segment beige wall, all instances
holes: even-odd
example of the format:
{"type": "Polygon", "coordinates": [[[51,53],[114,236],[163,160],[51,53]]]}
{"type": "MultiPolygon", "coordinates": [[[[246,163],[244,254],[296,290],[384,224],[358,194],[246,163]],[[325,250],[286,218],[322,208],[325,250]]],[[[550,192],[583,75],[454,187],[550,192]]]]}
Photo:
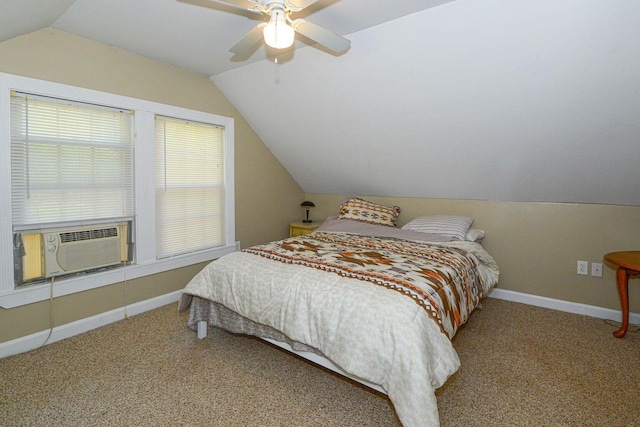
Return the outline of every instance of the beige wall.
{"type": "MultiPolygon", "coordinates": [[[[132,53],[52,29],[47,29],[0,43],[0,72],[9,73],[163,103],[235,118],[235,166],[236,238],[243,247],[285,237],[288,232],[288,222],[300,216],[300,203],[304,196],[302,190],[275,158],[246,122],[208,77],[192,73],[168,64],[148,59],[132,53]]],[[[54,301],[54,315],[56,326],[121,307],[125,291],[122,283],[59,298],[54,301]]],[[[0,308],[0,343],[49,328],[48,302],[41,302],[9,310],[0,308]]],[[[126,289],[127,303],[130,304],[181,289],[197,270],[192,267],[182,269],[129,282],[126,289]]]]}
{"type": "MultiPolygon", "coordinates": [[[[307,198],[316,204],[310,215],[315,220],[336,212],[344,195],[305,194],[224,96],[207,77],[59,31],[49,29],[0,43],[0,71],[154,101],[236,118],[235,162],[236,182],[236,239],[241,241],[243,247],[285,237],[289,220],[301,220],[303,213],[298,203],[307,198]]],[[[488,231],[484,245],[501,266],[500,288],[541,296],[619,310],[613,270],[605,266],[603,279],[576,275],[577,259],[600,263],[604,254],[609,251],[637,249],[640,245],[640,207],[569,204],[522,203],[457,200],[366,197],[371,200],[402,206],[400,225],[421,214],[442,213],[467,215],[475,218],[475,225],[488,231]]],[[[126,284],[118,284],[55,299],[54,304],[55,325],[60,325],[107,311],[140,301],[180,289],[202,266],[197,265],[131,281],[126,284]]],[[[49,302],[41,302],[9,310],[0,309],[0,343],[47,329],[49,325],[49,302]]],[[[630,286],[631,311],[640,313],[640,280],[632,278],[630,286]]]]}
{"type": "MultiPolygon", "coordinates": [[[[496,260],[501,268],[499,288],[529,294],[616,310],[620,309],[615,280],[615,269],[604,265],[602,278],[576,275],[577,260],[602,263],[604,254],[614,251],[627,250],[640,250],[640,207],[586,204],[504,202],[440,199],[362,197],[386,205],[398,205],[403,209],[398,221],[401,226],[416,216],[432,214],[453,214],[474,217],[474,226],[483,229],[488,233],[483,245],[496,260]]],[[[316,204],[311,215],[313,219],[320,219],[337,212],[344,195],[306,194],[306,198],[316,204]]],[[[640,313],[640,279],[631,279],[629,284],[630,306],[631,312],[640,313]]]]}
{"type": "MultiPolygon", "coordinates": [[[[181,288],[199,271],[207,264],[203,263],[129,281],[53,299],[53,326],[58,326],[120,308],[124,306],[172,292],[181,288]]],[[[48,329],[50,324],[50,302],[48,300],[10,309],[0,309],[0,343],[39,332],[48,329]]]]}

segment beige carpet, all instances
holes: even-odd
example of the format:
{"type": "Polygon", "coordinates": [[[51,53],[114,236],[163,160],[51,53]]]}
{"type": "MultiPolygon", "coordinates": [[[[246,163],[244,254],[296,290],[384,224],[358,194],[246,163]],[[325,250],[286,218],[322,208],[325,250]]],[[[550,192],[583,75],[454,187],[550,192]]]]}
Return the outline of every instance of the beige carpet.
{"type": "MultiPolygon", "coordinates": [[[[186,326],[186,314],[178,314],[174,304],[24,354],[0,360],[0,426],[398,426],[399,422],[387,398],[299,359],[256,339],[234,336],[212,328],[207,339],[199,340],[186,326]]],[[[616,339],[611,334],[617,327],[601,320],[493,299],[488,299],[453,340],[463,366],[437,393],[442,426],[640,426],[640,333],[630,332],[625,339],[616,339]]]]}

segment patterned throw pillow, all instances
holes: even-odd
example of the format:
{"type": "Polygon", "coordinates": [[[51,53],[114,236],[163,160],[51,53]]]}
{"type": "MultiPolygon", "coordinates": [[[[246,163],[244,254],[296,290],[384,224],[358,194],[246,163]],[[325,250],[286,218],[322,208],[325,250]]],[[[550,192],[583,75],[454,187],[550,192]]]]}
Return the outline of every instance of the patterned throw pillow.
{"type": "Polygon", "coordinates": [[[397,218],[400,213],[400,208],[397,206],[388,207],[355,197],[347,199],[341,206],[339,217],[341,219],[355,220],[372,224],[394,227],[396,223],[397,218]]]}

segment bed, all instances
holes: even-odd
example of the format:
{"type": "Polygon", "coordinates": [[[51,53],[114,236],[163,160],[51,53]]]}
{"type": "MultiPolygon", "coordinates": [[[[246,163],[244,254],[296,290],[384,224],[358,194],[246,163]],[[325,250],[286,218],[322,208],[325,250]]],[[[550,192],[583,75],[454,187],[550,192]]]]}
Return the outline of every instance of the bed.
{"type": "Polygon", "coordinates": [[[310,234],[256,246],[232,253],[212,262],[193,278],[183,291],[179,305],[180,311],[190,309],[188,325],[204,338],[207,325],[220,327],[234,333],[257,336],[387,394],[402,424],[407,427],[440,425],[435,392],[461,365],[450,339],[497,283],[499,274],[498,266],[475,237],[469,237],[472,218],[437,216],[440,224],[434,227],[433,216],[420,217],[401,228],[394,226],[400,208],[379,206],[353,197],[342,204],[340,212],[310,234]],[[451,218],[464,218],[464,224],[447,234],[440,231],[455,222],[451,218]]]}

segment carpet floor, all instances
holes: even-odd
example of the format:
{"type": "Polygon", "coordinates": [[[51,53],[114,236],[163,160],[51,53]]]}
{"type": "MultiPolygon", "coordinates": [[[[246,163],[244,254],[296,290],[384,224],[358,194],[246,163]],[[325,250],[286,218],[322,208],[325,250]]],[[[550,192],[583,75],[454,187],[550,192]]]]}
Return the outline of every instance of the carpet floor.
{"type": "MultiPolygon", "coordinates": [[[[307,362],[262,341],[210,328],[208,337],[200,341],[186,326],[187,314],[178,312],[173,304],[25,353],[0,360],[0,426],[400,426],[392,405],[386,397],[307,362]]],[[[618,327],[603,320],[488,298],[452,340],[463,365],[437,393],[441,426],[640,426],[640,333],[630,332],[621,340],[610,335],[618,327]]]]}

